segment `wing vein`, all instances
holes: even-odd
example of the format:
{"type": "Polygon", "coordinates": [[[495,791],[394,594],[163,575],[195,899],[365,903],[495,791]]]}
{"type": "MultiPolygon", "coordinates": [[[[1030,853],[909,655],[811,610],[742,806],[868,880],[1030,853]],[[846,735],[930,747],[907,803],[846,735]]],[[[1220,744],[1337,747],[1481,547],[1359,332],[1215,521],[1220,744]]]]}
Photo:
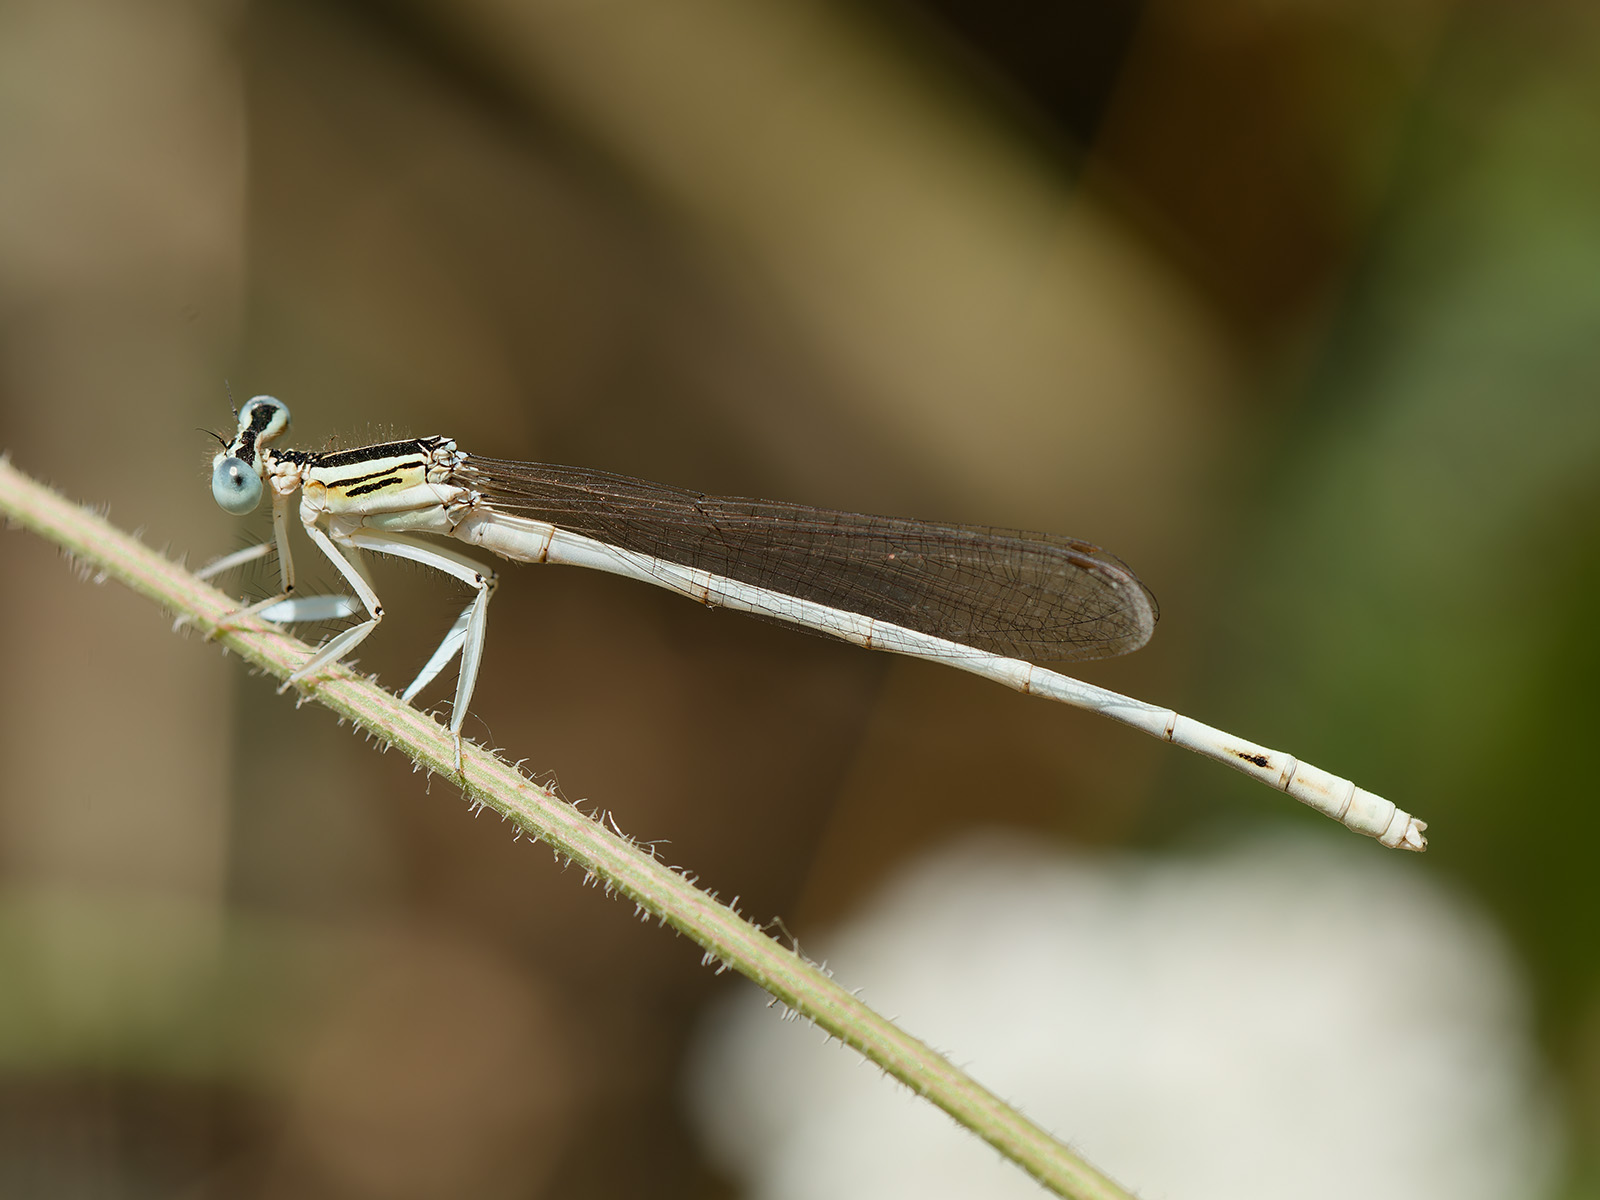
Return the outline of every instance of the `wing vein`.
{"type": "Polygon", "coordinates": [[[1131,652],[1148,642],[1159,614],[1153,597],[1124,562],[1093,544],[1057,535],[857,514],[760,499],[713,496],[584,468],[517,462],[469,455],[455,470],[452,482],[478,492],[494,509],[542,521],[645,556],[853,612],[1003,656],[1046,661],[1099,659],[1131,652]]]}

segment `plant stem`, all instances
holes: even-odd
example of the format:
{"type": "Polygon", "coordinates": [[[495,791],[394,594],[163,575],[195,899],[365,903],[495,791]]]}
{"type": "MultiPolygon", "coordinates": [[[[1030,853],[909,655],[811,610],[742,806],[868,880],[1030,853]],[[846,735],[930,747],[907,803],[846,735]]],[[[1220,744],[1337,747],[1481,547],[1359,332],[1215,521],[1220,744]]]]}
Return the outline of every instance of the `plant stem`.
{"type": "MultiPolygon", "coordinates": [[[[1127,1193],[1056,1139],[928,1047],[881,1016],[792,949],[786,947],[624,837],[533,782],[490,753],[466,743],[460,773],[454,771],[454,748],[448,731],[433,718],[339,666],[300,686],[303,693],[461,788],[471,802],[491,808],[638,906],[704,947],[706,959],[730,966],[937,1106],[1058,1194],[1080,1200],[1127,1200],[1127,1193]]],[[[100,517],[25,476],[0,456],[0,514],[65,549],[72,557],[178,614],[184,622],[273,675],[285,680],[314,650],[280,628],[255,619],[234,619],[238,603],[100,517]]]]}

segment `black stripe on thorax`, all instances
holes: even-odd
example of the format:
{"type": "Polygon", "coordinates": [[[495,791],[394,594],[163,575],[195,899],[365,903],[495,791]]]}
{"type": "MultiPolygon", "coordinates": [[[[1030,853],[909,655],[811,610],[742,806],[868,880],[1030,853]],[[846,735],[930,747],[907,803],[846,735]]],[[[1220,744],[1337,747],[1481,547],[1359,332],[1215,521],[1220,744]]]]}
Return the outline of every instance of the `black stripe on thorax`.
{"type": "MultiPolygon", "coordinates": [[[[360,494],[361,492],[373,490],[369,485],[372,480],[392,477],[398,478],[397,473],[411,466],[420,464],[402,463],[404,464],[391,464],[375,471],[362,475],[340,479],[330,485],[345,491],[349,494],[360,494]]],[[[317,467],[324,467],[324,463],[318,463],[317,467]]]]}
{"type": "Polygon", "coordinates": [[[346,497],[354,497],[379,491],[394,485],[403,483],[402,476],[392,471],[377,472],[374,476],[363,477],[367,479],[376,479],[375,482],[364,483],[360,486],[340,485],[340,489],[346,497]]]}
{"type": "Polygon", "coordinates": [[[349,450],[307,455],[310,465],[317,468],[338,468],[355,465],[380,459],[416,455],[429,455],[435,439],[411,439],[355,448],[349,450]]]}

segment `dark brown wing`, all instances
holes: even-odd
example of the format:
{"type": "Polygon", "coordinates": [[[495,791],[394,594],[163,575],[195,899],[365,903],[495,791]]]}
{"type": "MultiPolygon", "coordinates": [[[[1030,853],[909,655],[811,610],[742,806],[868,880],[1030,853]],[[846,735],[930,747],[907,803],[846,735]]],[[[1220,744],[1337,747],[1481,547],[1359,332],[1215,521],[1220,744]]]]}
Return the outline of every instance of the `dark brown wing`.
{"type": "Polygon", "coordinates": [[[1055,535],[854,514],[766,500],[711,496],[588,469],[470,457],[454,473],[453,483],[479,492],[498,510],[543,521],[624,549],[870,617],[1000,655],[1038,661],[1099,659],[1135,651],[1148,642],[1159,614],[1154,598],[1122,560],[1087,542],[1055,535]]]}

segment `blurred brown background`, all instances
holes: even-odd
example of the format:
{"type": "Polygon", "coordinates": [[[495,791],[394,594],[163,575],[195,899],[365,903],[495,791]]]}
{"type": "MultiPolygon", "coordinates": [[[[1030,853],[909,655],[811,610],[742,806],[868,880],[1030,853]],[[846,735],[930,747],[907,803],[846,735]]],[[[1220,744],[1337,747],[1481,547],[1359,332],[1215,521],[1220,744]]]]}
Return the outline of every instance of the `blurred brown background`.
{"type": "MultiPolygon", "coordinates": [[[[1489,906],[1524,957],[1578,1153],[1563,1194],[1599,1195],[1600,1039],[1600,813],[1592,769],[1600,557],[1600,26],[1590,5],[1268,3],[690,0],[662,3],[6,0],[0,7],[0,446],[18,465],[196,563],[263,536],[213,506],[206,429],[229,429],[228,401],[267,391],[291,405],[297,446],[439,432],[490,455],[582,464],[716,492],[1076,534],[1127,557],[1163,601],[1163,623],[1145,653],[1082,674],[1349,775],[1431,821],[1435,849],[1416,862],[1489,906]]],[[[420,778],[120,591],[82,586],[47,546],[16,534],[0,538],[0,1184],[5,1196],[726,1196],[679,1116],[680,1062],[696,1013],[723,987],[698,954],[420,778]]],[[[509,568],[467,734],[547,772],[759,919],[778,914],[802,938],[848,912],[894,864],[966,827],[1001,824],[1084,847],[1191,843],[1313,817],[1245,779],[1116,727],[937,667],[874,656],[585,572],[509,568]]],[[[380,562],[388,619],[360,660],[393,686],[409,680],[463,600],[439,577],[380,562]]]]}

